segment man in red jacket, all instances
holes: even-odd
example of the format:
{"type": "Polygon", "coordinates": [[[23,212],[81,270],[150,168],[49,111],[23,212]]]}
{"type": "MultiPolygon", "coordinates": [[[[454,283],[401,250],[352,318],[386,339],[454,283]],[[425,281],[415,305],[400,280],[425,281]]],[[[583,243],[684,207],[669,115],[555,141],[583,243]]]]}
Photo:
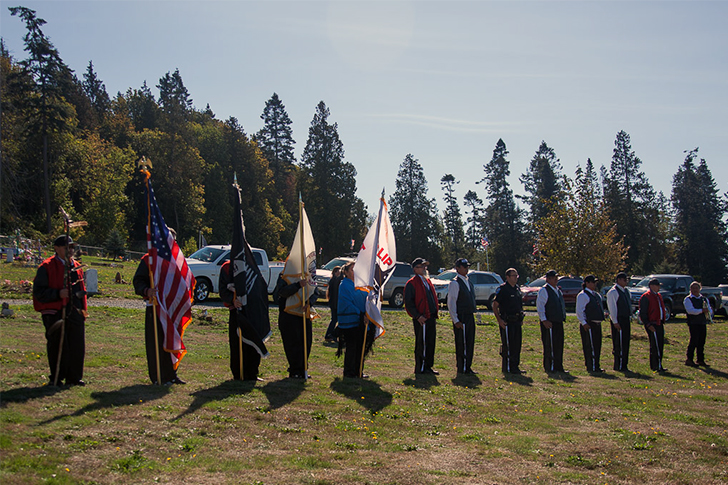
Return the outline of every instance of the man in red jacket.
{"type": "Polygon", "coordinates": [[[655,278],[649,281],[649,291],[645,292],[640,298],[639,305],[639,315],[641,320],[645,327],[650,343],[650,366],[653,371],[666,372],[666,369],[662,365],[664,342],[664,323],[669,317],[667,310],[662,297],[659,292],[660,288],[660,281],[655,278]]]}
{"type": "Polygon", "coordinates": [[[437,294],[432,283],[427,275],[427,269],[429,262],[419,257],[414,259],[411,265],[415,274],[405,285],[404,297],[405,309],[412,319],[415,336],[415,374],[432,374],[437,375],[440,373],[433,369],[436,337],[436,322],[438,315],[438,307],[437,294]]]}
{"type": "Polygon", "coordinates": [[[45,260],[38,268],[33,284],[33,299],[34,309],[40,312],[46,332],[48,358],[50,369],[49,384],[65,380],[65,384],[71,386],[78,385],[83,387],[86,383],[82,380],[85,354],[85,318],[87,314],[87,299],[82,270],[76,269],[81,265],[72,258],[73,241],[69,236],[60,236],[54,242],[55,255],[45,260]],[[66,257],[67,249],[72,252],[67,256],[71,268],[69,278],[66,273],[66,257]],[[59,350],[61,355],[59,366],[59,350]]]}

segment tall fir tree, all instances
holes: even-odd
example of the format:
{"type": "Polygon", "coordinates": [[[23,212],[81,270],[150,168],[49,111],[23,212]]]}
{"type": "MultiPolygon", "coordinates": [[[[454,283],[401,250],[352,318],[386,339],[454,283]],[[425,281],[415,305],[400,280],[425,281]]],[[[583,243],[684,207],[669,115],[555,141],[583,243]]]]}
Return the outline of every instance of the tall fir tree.
{"type": "Polygon", "coordinates": [[[603,172],[605,176],[603,182],[604,199],[610,211],[610,218],[615,222],[618,234],[624,237],[624,242],[628,249],[627,267],[634,272],[649,274],[666,256],[665,240],[667,235],[665,221],[667,215],[663,197],[656,193],[644,173],[640,169],[641,161],[632,150],[630,136],[621,130],[616,137],[611,166],[608,172],[603,172]]]}
{"type": "Polygon", "coordinates": [[[417,257],[423,257],[429,260],[433,267],[439,267],[443,263],[437,243],[439,239],[437,217],[437,210],[435,200],[427,197],[428,187],[423,168],[419,162],[411,154],[407,154],[399,168],[395,183],[396,188],[389,200],[389,212],[393,228],[397,241],[397,253],[399,260],[408,262],[417,257]]]}
{"type": "Polygon", "coordinates": [[[517,196],[529,206],[528,220],[532,225],[549,214],[551,208],[558,200],[564,196],[560,162],[555,153],[554,149],[548,146],[543,140],[530,163],[528,170],[519,177],[527,196],[517,196]]]}
{"type": "Polygon", "coordinates": [[[698,148],[687,152],[685,161],[674,176],[671,201],[674,211],[674,226],[677,254],[680,265],[690,274],[701,280],[705,285],[716,285],[723,282],[728,276],[728,232],[725,219],[727,204],[720,196],[714,180],[705,160],[701,158],[699,164],[695,164],[698,154],[698,148]]]}
{"type": "Polygon", "coordinates": [[[352,239],[356,244],[362,241],[366,227],[366,206],[356,195],[356,169],[352,164],[344,160],[344,149],[338,133],[338,124],[327,122],[331,112],[322,100],[317,106],[310,126],[308,140],[301,159],[301,171],[299,177],[299,184],[314,237],[324,260],[350,251],[352,239]]]}
{"type": "Polygon", "coordinates": [[[465,235],[466,247],[471,250],[477,250],[482,246],[481,242],[484,235],[483,202],[478,196],[476,192],[469,190],[464,197],[465,212],[467,216],[467,228],[465,235]]]}
{"type": "Polygon", "coordinates": [[[525,271],[525,256],[528,252],[523,210],[518,207],[507,179],[510,173],[507,148],[503,140],[499,139],[494,149],[492,158],[484,167],[485,177],[478,182],[485,184],[486,198],[489,202],[485,210],[485,218],[486,230],[490,245],[490,269],[502,275],[508,267],[513,267],[521,271],[525,271]]]}
{"type": "Polygon", "coordinates": [[[454,186],[459,183],[452,174],[446,174],[440,179],[441,186],[444,192],[445,208],[443,216],[443,225],[447,236],[446,240],[447,244],[443,249],[447,258],[454,261],[456,258],[461,256],[464,248],[464,234],[462,218],[457,198],[454,194],[454,186]]]}
{"type": "Polygon", "coordinates": [[[87,69],[83,76],[82,88],[84,92],[90,101],[99,118],[103,117],[110,109],[110,99],[103,82],[98,77],[94,69],[93,62],[89,61],[87,69]]]}

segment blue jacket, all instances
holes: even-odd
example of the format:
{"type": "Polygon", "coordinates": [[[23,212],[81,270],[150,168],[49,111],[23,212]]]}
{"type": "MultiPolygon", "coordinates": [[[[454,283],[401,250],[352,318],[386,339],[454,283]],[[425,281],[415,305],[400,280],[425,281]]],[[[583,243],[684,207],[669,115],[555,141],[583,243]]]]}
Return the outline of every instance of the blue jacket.
{"type": "Polygon", "coordinates": [[[366,302],[367,292],[360,290],[356,290],[353,281],[348,278],[344,278],[340,284],[339,288],[337,312],[338,318],[338,327],[343,329],[355,327],[359,325],[361,316],[366,310],[366,302]]]}

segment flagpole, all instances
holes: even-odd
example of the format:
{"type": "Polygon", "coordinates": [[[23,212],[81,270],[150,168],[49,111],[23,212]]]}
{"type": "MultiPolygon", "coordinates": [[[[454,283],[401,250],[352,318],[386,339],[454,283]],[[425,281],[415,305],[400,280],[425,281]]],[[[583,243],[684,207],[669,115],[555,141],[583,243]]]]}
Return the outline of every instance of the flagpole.
{"type": "MultiPolygon", "coordinates": [[[[376,267],[376,259],[379,248],[379,238],[382,219],[382,214],[384,203],[384,188],[380,200],[380,206],[374,240],[376,241],[373,251],[374,256],[372,260],[370,271],[370,275],[373,275],[376,267]]],[[[368,321],[365,317],[364,339],[363,339],[361,356],[359,377],[363,377],[363,369],[364,357],[368,327],[368,321]]],[[[370,286],[370,291],[374,291],[374,288],[370,286]]]]}
{"type": "Polygon", "coordinates": [[[304,371],[304,379],[308,380],[308,372],[307,331],[306,320],[308,312],[308,301],[306,297],[307,282],[304,280],[307,261],[304,246],[303,201],[299,192],[299,219],[300,233],[301,267],[301,281],[304,283],[302,287],[302,293],[303,299],[302,303],[303,339],[304,371]]]}
{"type": "MultiPolygon", "coordinates": [[[[149,272],[150,286],[152,290],[152,295],[150,299],[152,304],[153,314],[154,335],[155,347],[156,371],[157,379],[156,381],[157,385],[161,385],[161,371],[159,349],[159,340],[157,318],[157,308],[158,304],[155,292],[155,283],[150,262],[148,259],[147,264],[149,272]]],[[[148,215],[147,228],[149,236],[151,237],[151,210],[150,193],[149,180],[151,175],[146,166],[147,161],[143,156],[140,164],[142,167],[142,171],[145,175],[145,182],[147,190],[147,201],[148,215]]]]}

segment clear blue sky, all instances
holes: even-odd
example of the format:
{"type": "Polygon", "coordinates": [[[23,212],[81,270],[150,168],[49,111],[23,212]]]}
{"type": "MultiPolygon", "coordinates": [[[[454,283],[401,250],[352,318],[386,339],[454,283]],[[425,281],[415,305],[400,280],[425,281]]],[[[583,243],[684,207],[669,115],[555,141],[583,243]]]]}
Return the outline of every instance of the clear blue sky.
{"type": "Polygon", "coordinates": [[[292,119],[297,157],[302,153],[316,104],[322,99],[331,110],[330,122],[337,122],[348,161],[357,167],[358,194],[373,212],[383,186],[391,196],[399,164],[411,152],[423,165],[430,187],[428,195],[444,207],[439,179],[450,172],[459,180],[458,197],[472,189],[485,197],[478,181],[499,137],[504,139],[510,152],[512,188],[522,193],[518,180],[543,139],[555,150],[567,175],[573,176],[576,166],[591,158],[596,167],[609,165],[616,133],[625,129],[651,183],[669,197],[673,174],[684,159],[683,151],[699,146],[722,192],[728,191],[728,1],[534,1],[285,2],[281,1],[1,1],[0,32],[12,54],[22,60],[24,27],[18,18],[9,16],[8,6],[28,6],[48,22],[44,29],[68,65],[81,77],[90,59],[111,95],[141,86],[145,79],[155,94],[159,78],[178,67],[197,109],[209,105],[220,120],[235,116],[249,135],[261,129],[263,104],[277,91],[292,119]]]}

